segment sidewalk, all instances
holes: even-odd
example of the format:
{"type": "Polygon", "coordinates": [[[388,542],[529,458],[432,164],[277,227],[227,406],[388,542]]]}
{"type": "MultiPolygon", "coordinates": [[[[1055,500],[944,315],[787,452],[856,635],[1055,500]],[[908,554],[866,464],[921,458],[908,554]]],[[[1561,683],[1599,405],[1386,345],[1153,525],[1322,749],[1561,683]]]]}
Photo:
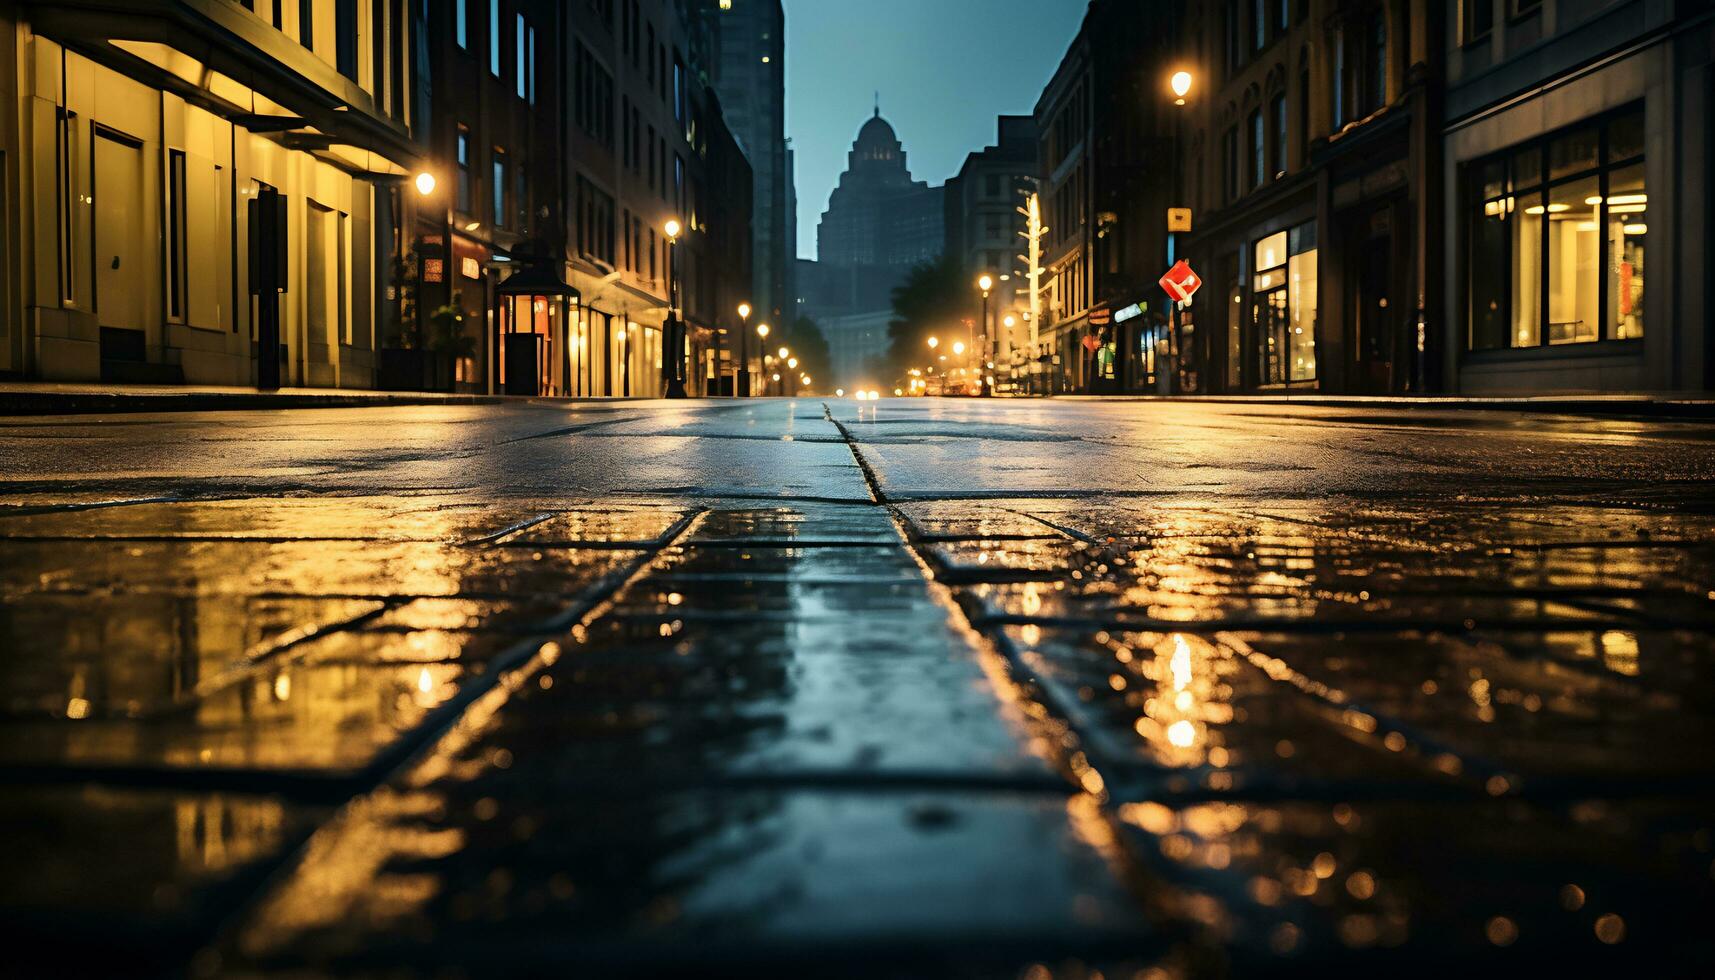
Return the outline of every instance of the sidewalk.
{"type": "Polygon", "coordinates": [[[1308,393],[1287,395],[1062,395],[1050,397],[1063,401],[1172,402],[1218,404],[1288,405],[1327,408],[1370,408],[1383,407],[1400,410],[1479,410],[1612,416],[1629,415],[1663,418],[1715,418],[1715,398],[1698,398],[1672,394],[1576,394],[1516,396],[1365,396],[1308,393]]]}

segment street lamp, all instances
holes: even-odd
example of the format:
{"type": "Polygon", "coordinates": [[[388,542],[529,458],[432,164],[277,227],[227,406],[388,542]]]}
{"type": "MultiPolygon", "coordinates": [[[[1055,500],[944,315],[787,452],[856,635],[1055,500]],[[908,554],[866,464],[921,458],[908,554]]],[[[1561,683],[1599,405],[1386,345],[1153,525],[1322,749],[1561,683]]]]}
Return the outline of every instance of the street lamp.
{"type": "Polygon", "coordinates": [[[1192,87],[1193,77],[1188,71],[1180,70],[1171,75],[1170,86],[1175,98],[1175,105],[1182,106],[1186,105],[1186,99],[1192,87]]]}
{"type": "MultiPolygon", "coordinates": [[[[761,323],[757,328],[757,334],[761,340],[765,342],[771,331],[769,324],[765,323],[761,323]]],[[[764,358],[766,357],[759,341],[759,358],[764,358]]],[[[764,397],[769,393],[764,385],[764,397]]]]}
{"type": "MultiPolygon", "coordinates": [[[[977,284],[982,293],[981,340],[981,348],[986,352],[989,348],[989,299],[994,283],[993,277],[985,273],[978,278],[977,284]]],[[[980,395],[987,397],[992,394],[991,386],[987,384],[981,384],[980,395]]]]}
{"type": "Polygon", "coordinates": [[[663,358],[663,370],[666,376],[666,397],[672,399],[686,398],[685,382],[686,366],[686,338],[679,302],[676,256],[677,241],[683,227],[677,219],[668,219],[663,228],[668,241],[668,324],[666,332],[666,351],[669,355],[663,358]]]}
{"type": "Polygon", "coordinates": [[[418,174],[414,182],[415,187],[420,196],[426,197],[433,194],[437,185],[437,180],[433,174],[426,171],[418,174]]]}
{"type": "MultiPolygon", "coordinates": [[[[1180,317],[1179,304],[1169,298],[1170,322],[1168,328],[1167,368],[1162,374],[1166,393],[1175,394],[1179,381],[1179,347],[1180,317]]],[[[1173,73],[1168,82],[1177,107],[1185,107],[1195,79],[1190,72],[1182,69],[1173,73]]],[[[1175,114],[1173,125],[1173,157],[1175,161],[1181,160],[1185,142],[1183,136],[1183,114],[1175,114]]],[[[1174,207],[1184,205],[1183,167],[1175,165],[1173,169],[1173,183],[1174,207]]],[[[1167,264],[1172,265],[1178,258],[1176,233],[1169,230],[1167,242],[1167,264]]]]}
{"type": "Polygon", "coordinates": [[[750,376],[747,347],[748,319],[753,309],[748,302],[741,302],[736,310],[741,319],[741,329],[739,333],[739,353],[735,383],[735,397],[751,397],[750,376]]]}

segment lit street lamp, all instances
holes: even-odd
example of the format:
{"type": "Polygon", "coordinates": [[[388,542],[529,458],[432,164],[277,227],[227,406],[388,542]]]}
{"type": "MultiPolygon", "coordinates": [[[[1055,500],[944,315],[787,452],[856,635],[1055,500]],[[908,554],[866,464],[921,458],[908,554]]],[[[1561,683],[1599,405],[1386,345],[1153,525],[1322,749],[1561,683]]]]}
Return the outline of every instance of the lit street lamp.
{"type": "Polygon", "coordinates": [[[686,363],[686,340],[682,312],[679,308],[679,295],[676,262],[676,252],[677,240],[683,228],[677,219],[668,219],[663,228],[668,240],[668,272],[669,286],[666,355],[663,359],[663,370],[666,377],[666,398],[681,399],[687,397],[685,386],[686,363]]]}
{"type": "MultiPolygon", "coordinates": [[[[989,299],[994,283],[993,278],[986,273],[978,278],[977,284],[982,293],[981,338],[981,350],[986,352],[989,347],[989,299]]],[[[983,383],[980,392],[982,396],[987,397],[992,395],[992,384],[983,383]]]]}
{"type": "MultiPolygon", "coordinates": [[[[765,341],[771,331],[770,326],[766,323],[761,323],[757,328],[757,333],[761,341],[765,341]]],[[[759,360],[765,357],[760,341],[759,343],[759,360]]],[[[764,395],[765,397],[768,393],[764,385],[764,395]]]]}
{"type": "MultiPolygon", "coordinates": [[[[1169,298],[1170,323],[1168,329],[1167,369],[1163,374],[1166,394],[1175,394],[1178,386],[1179,362],[1179,325],[1180,321],[1179,304],[1169,298]]],[[[1185,107],[1195,79],[1188,70],[1180,70],[1173,73],[1168,82],[1177,107],[1185,107]]],[[[1174,115],[1173,160],[1180,160],[1184,145],[1182,112],[1174,115]]],[[[1183,167],[1175,166],[1173,181],[1174,207],[1184,205],[1183,167]]],[[[1167,265],[1172,266],[1177,260],[1177,235],[1169,230],[1167,242],[1167,265]]]]}
{"type": "Polygon", "coordinates": [[[734,393],[735,397],[751,397],[750,376],[747,347],[748,319],[752,311],[750,303],[740,303],[737,310],[741,320],[741,328],[739,332],[739,348],[734,393]]]}

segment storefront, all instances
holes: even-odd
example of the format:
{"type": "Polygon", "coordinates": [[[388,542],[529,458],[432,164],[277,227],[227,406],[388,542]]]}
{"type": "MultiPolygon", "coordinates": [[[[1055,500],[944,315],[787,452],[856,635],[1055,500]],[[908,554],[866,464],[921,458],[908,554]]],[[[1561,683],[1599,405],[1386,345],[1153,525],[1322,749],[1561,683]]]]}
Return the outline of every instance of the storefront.
{"type": "MultiPolygon", "coordinates": [[[[1506,100],[1493,69],[1454,89],[1447,135],[1447,369],[1454,391],[1470,394],[1700,391],[1709,388],[1709,134],[1711,79],[1708,20],[1650,24],[1665,15],[1654,10],[1620,9],[1580,22],[1558,21],[1563,30],[1542,45],[1541,64],[1565,63],[1569,70],[1532,81],[1528,96],[1506,100]],[[1632,31],[1648,39],[1590,70],[1571,70],[1591,44],[1611,45],[1632,31]]],[[[1474,62],[1502,38],[1479,36],[1454,51],[1456,81],[1464,59],[1474,62]]]]}

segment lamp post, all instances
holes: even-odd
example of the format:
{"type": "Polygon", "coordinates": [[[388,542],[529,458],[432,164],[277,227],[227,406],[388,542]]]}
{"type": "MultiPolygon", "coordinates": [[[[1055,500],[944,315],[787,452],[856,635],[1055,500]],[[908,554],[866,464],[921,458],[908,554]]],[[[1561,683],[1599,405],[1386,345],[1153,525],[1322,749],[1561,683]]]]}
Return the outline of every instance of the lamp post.
{"type": "Polygon", "coordinates": [[[668,348],[663,359],[666,388],[665,396],[670,399],[682,399],[687,397],[685,385],[686,366],[685,361],[686,336],[680,308],[676,264],[676,246],[682,227],[678,220],[670,219],[663,225],[668,242],[668,326],[665,332],[668,348]]]}
{"type": "Polygon", "coordinates": [[[978,394],[987,398],[995,393],[988,382],[988,373],[983,368],[990,359],[990,343],[988,337],[988,295],[995,286],[995,277],[984,273],[976,281],[976,287],[983,291],[983,333],[979,336],[976,351],[978,366],[978,394]]]}
{"type": "Polygon", "coordinates": [[[750,375],[747,348],[748,320],[753,308],[747,303],[741,303],[738,307],[737,311],[741,319],[741,328],[739,332],[739,348],[734,393],[735,397],[750,397],[750,375]]]}
{"type": "MultiPolygon", "coordinates": [[[[1165,373],[1166,394],[1176,394],[1178,389],[1180,315],[1179,304],[1169,297],[1170,320],[1168,334],[1168,369],[1165,373]]],[[[1184,145],[1183,134],[1183,113],[1174,113],[1173,132],[1173,180],[1174,208],[1184,205],[1182,149],[1184,145]]],[[[1192,74],[1185,69],[1173,73],[1169,80],[1169,86],[1174,98],[1174,106],[1185,107],[1194,82],[1192,74]]],[[[1169,231],[1167,241],[1167,264],[1171,266],[1178,260],[1176,232],[1169,231]]]]}
{"type": "MultiPolygon", "coordinates": [[[[763,352],[762,343],[765,342],[771,331],[769,324],[765,323],[760,323],[756,330],[759,337],[759,370],[767,366],[763,362],[766,356],[763,352]]],[[[768,391],[765,383],[763,386],[763,395],[766,396],[768,391]]]]}

